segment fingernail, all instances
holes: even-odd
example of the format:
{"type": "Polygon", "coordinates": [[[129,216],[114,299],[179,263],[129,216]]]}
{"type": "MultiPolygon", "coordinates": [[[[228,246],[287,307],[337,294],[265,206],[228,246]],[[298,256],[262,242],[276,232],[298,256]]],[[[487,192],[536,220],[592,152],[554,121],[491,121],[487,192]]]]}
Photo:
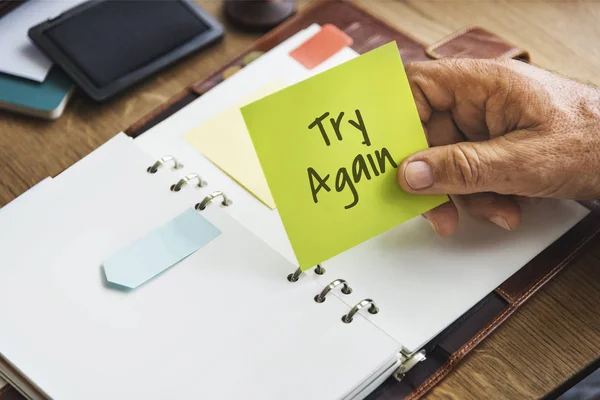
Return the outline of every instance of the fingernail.
{"type": "Polygon", "coordinates": [[[511,228],[506,220],[507,219],[501,216],[494,216],[489,218],[489,220],[495,224],[506,230],[511,231],[511,228]]]}
{"type": "Polygon", "coordinates": [[[439,235],[439,233],[437,225],[432,221],[425,215],[423,214],[422,216],[424,217],[436,234],[439,235]]]}
{"type": "Polygon", "coordinates": [[[433,185],[434,182],[432,169],[427,162],[421,161],[415,161],[408,164],[405,169],[405,178],[408,184],[411,188],[415,190],[419,190],[427,188],[433,185]]]}

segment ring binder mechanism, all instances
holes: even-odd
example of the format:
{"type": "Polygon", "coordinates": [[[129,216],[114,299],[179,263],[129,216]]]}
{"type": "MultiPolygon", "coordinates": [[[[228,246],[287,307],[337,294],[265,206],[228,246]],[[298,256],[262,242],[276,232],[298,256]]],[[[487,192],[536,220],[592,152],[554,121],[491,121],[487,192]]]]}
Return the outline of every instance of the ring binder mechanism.
{"type": "Polygon", "coordinates": [[[424,361],[426,358],[426,354],[425,350],[420,350],[412,355],[407,356],[403,354],[400,355],[400,365],[393,374],[393,376],[399,383],[404,378],[407,372],[420,362],[424,361]]]}
{"type": "Polygon", "coordinates": [[[229,206],[233,203],[232,200],[227,197],[223,192],[219,191],[215,191],[207,196],[199,203],[195,204],[195,209],[201,211],[205,209],[208,205],[216,199],[220,197],[222,198],[222,200],[221,204],[224,206],[229,206]]]}
{"type": "MultiPolygon", "coordinates": [[[[392,375],[398,382],[402,381],[408,371],[420,362],[426,360],[425,349],[413,354],[407,354],[403,349],[398,355],[399,365],[392,375]]],[[[352,294],[353,290],[344,279],[335,279],[323,288],[321,292],[314,297],[314,301],[318,303],[325,302],[327,295],[338,286],[342,286],[340,292],[346,295],[352,294]]],[[[342,321],[347,324],[351,323],[358,312],[362,309],[368,306],[367,311],[371,314],[377,314],[379,309],[372,299],[367,298],[360,301],[346,314],[341,317],[342,321]]],[[[195,210],[202,211],[212,202],[220,198],[222,206],[229,206],[234,202],[221,191],[216,191],[206,196],[200,203],[195,204],[195,210]]],[[[185,176],[176,183],[170,186],[170,190],[174,192],[178,192],[192,181],[197,181],[196,186],[201,188],[209,184],[198,173],[193,173],[185,176]]],[[[184,166],[173,156],[168,155],[162,157],[151,166],[147,168],[147,172],[154,174],[167,163],[173,162],[173,169],[179,169],[184,166]]],[[[298,281],[303,272],[299,267],[295,271],[287,276],[287,280],[292,283],[298,281]]],[[[317,264],[313,271],[317,274],[321,275],[325,274],[326,270],[321,264],[317,264]]]]}
{"type": "Polygon", "coordinates": [[[178,169],[183,168],[183,164],[182,164],[173,156],[168,155],[162,157],[158,160],[151,166],[147,168],[147,172],[153,174],[157,172],[159,168],[163,166],[165,163],[170,162],[172,161],[174,164],[173,168],[178,169]]]}
{"type": "MultiPolygon", "coordinates": [[[[295,271],[287,276],[287,280],[290,282],[296,282],[300,279],[299,278],[303,271],[299,268],[298,267],[295,271]]],[[[317,265],[314,272],[319,275],[323,275],[326,271],[326,269],[319,264],[317,264],[317,265]]]]}
{"type": "Polygon", "coordinates": [[[364,299],[358,303],[351,309],[349,313],[342,316],[342,321],[345,323],[351,323],[353,320],[355,314],[363,308],[369,305],[368,312],[372,314],[376,314],[379,312],[379,308],[375,304],[373,300],[369,299],[364,299]]]}
{"type": "Polygon", "coordinates": [[[331,290],[340,285],[343,285],[341,292],[347,295],[352,293],[352,290],[345,280],[341,279],[336,279],[326,286],[321,292],[321,293],[315,296],[314,299],[317,303],[322,303],[326,300],[326,296],[331,290]]]}
{"type": "Polygon", "coordinates": [[[179,192],[185,185],[189,183],[189,181],[196,180],[198,180],[197,187],[203,187],[207,185],[207,181],[206,181],[199,175],[195,173],[184,176],[183,178],[182,178],[175,184],[170,187],[170,190],[174,192],[179,192]]]}

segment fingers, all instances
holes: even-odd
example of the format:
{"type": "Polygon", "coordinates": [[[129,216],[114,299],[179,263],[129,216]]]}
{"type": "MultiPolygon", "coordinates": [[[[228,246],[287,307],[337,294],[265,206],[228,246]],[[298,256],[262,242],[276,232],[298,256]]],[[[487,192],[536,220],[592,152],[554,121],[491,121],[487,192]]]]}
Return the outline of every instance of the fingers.
{"type": "MultiPolygon", "coordinates": [[[[421,120],[428,127],[431,120],[439,113],[448,113],[451,117],[451,121],[468,140],[477,141],[499,136],[514,130],[531,128],[537,124],[547,105],[548,101],[543,101],[545,90],[544,84],[531,78],[545,72],[524,63],[511,60],[487,60],[449,59],[407,64],[406,72],[421,120]]],[[[438,133],[431,131],[431,138],[438,133]]]]}
{"type": "Polygon", "coordinates": [[[494,193],[479,193],[475,194],[460,196],[460,200],[469,214],[476,218],[489,221],[506,230],[511,231],[518,228],[521,222],[521,212],[520,207],[516,200],[509,196],[505,196],[494,193]]]}
{"type": "Polygon", "coordinates": [[[529,190],[535,190],[528,181],[523,180],[518,168],[514,167],[527,164],[530,160],[525,160],[516,141],[508,142],[505,136],[484,142],[463,142],[451,145],[433,147],[410,156],[402,162],[398,170],[398,181],[401,187],[409,193],[422,194],[467,194],[483,192],[495,192],[503,194],[525,194],[529,190]]]}
{"type": "Polygon", "coordinates": [[[428,124],[433,116],[440,112],[452,113],[453,119],[457,122],[461,131],[469,135],[487,135],[488,131],[485,119],[485,108],[487,100],[497,84],[496,79],[498,67],[496,63],[471,60],[444,60],[409,64],[406,70],[418,111],[422,122],[428,124]]]}
{"type": "Polygon", "coordinates": [[[523,204],[533,204],[533,205],[537,204],[541,202],[542,198],[537,197],[519,196],[513,196],[514,200],[518,202],[516,203],[523,204]]]}
{"type": "Polygon", "coordinates": [[[431,117],[427,123],[423,127],[430,147],[445,145],[465,141],[466,138],[463,136],[454,123],[450,112],[436,112],[431,117]]]}
{"type": "MultiPolygon", "coordinates": [[[[511,231],[517,229],[521,222],[521,213],[520,208],[517,202],[514,198],[493,193],[478,193],[478,194],[459,196],[456,199],[462,206],[465,212],[475,218],[485,220],[490,222],[505,230],[511,231]]],[[[451,235],[456,231],[459,220],[459,215],[456,207],[453,202],[448,202],[429,211],[423,215],[428,221],[436,233],[440,236],[447,236],[451,235]]]]}
{"type": "Polygon", "coordinates": [[[440,236],[448,236],[454,233],[458,224],[458,211],[455,205],[451,202],[447,202],[423,214],[430,224],[433,230],[440,236]]]}
{"type": "MultiPolygon", "coordinates": [[[[482,192],[495,192],[503,194],[533,195],[543,193],[539,164],[543,159],[539,152],[539,146],[548,147],[534,131],[538,125],[523,115],[529,113],[538,117],[544,114],[539,106],[547,101],[533,101],[531,97],[537,93],[530,84],[523,83],[522,67],[518,63],[475,60],[446,60],[411,64],[407,67],[407,74],[424,128],[431,148],[413,155],[405,160],[399,168],[398,180],[402,188],[409,193],[436,194],[466,194],[482,192]]],[[[550,175],[553,167],[543,174],[550,175]]],[[[540,95],[538,100],[546,98],[540,95]]]]}

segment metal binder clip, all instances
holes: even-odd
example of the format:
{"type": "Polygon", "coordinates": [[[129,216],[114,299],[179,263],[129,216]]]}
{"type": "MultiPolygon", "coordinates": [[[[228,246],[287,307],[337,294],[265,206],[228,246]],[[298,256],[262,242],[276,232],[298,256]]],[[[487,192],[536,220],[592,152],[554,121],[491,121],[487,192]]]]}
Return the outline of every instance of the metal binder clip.
{"type": "Polygon", "coordinates": [[[228,206],[232,204],[232,200],[227,197],[224,193],[220,191],[217,191],[212,193],[207,196],[199,203],[195,204],[195,209],[201,211],[205,209],[208,205],[209,204],[217,198],[220,197],[223,199],[221,203],[224,206],[228,206]]]}
{"type": "Polygon", "coordinates": [[[178,181],[178,183],[171,186],[170,190],[175,192],[179,192],[182,188],[184,186],[189,183],[189,181],[197,179],[198,181],[197,187],[203,187],[207,185],[207,182],[201,178],[201,176],[195,173],[194,173],[183,177],[183,178],[178,181]]]}
{"type": "Polygon", "coordinates": [[[342,321],[345,323],[351,323],[355,314],[360,310],[368,305],[370,305],[368,312],[372,314],[377,314],[379,311],[379,309],[371,299],[364,299],[358,303],[351,309],[349,313],[342,316],[342,321]]]}
{"type": "Polygon", "coordinates": [[[183,167],[183,163],[182,165],[174,156],[167,155],[167,156],[162,157],[158,160],[151,166],[147,168],[147,172],[152,173],[152,174],[156,173],[161,166],[168,162],[173,161],[174,165],[173,168],[175,169],[179,169],[183,167]]]}
{"type": "Polygon", "coordinates": [[[317,303],[321,303],[326,300],[326,296],[331,290],[340,285],[343,285],[341,292],[347,295],[352,293],[352,289],[348,285],[346,281],[342,279],[336,279],[326,286],[324,288],[321,293],[315,296],[314,299],[317,303]]]}
{"type": "Polygon", "coordinates": [[[411,356],[406,356],[402,355],[401,363],[400,365],[393,374],[393,376],[397,381],[401,382],[405,376],[407,372],[420,362],[426,360],[426,353],[424,349],[416,353],[411,356]]]}

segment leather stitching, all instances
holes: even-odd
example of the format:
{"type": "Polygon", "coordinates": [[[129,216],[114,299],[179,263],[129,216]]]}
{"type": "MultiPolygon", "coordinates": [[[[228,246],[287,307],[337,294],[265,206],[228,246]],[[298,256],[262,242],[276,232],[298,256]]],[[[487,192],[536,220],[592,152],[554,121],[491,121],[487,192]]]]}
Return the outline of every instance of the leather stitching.
{"type": "Polygon", "coordinates": [[[510,303],[511,303],[514,301],[514,297],[499,287],[495,290],[500,294],[510,303]]]}
{"type": "Polygon", "coordinates": [[[464,345],[448,360],[446,364],[408,396],[404,400],[415,400],[419,398],[441,380],[454,366],[460,360],[491,331],[495,329],[502,321],[511,314],[536,291],[557,273],[576,256],[580,249],[586,244],[600,231],[599,226],[592,234],[582,240],[578,246],[561,262],[535,283],[512,304],[510,305],[485,327],[481,329],[477,335],[464,345]]]}

